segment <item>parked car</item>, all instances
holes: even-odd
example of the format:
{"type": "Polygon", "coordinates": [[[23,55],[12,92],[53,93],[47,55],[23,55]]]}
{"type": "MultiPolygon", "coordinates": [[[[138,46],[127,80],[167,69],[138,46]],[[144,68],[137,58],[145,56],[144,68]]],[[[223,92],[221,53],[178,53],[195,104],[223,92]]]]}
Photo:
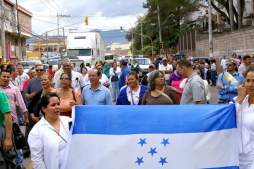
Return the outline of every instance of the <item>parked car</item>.
{"type": "Polygon", "coordinates": [[[138,63],[141,70],[141,71],[146,73],[147,71],[148,73],[149,66],[151,63],[151,62],[150,58],[134,58],[134,60],[138,63]]]}
{"type": "Polygon", "coordinates": [[[24,72],[27,73],[28,73],[28,72],[36,63],[36,61],[22,61],[19,63],[21,63],[24,69],[24,72]]]}

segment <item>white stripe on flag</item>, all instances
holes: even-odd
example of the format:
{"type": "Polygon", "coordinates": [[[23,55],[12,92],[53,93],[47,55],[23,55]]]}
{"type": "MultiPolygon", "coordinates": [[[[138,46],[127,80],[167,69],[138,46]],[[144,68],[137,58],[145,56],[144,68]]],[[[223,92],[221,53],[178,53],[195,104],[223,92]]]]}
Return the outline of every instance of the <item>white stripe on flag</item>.
{"type": "Polygon", "coordinates": [[[168,169],[187,169],[210,168],[233,166],[238,166],[238,150],[237,129],[229,129],[227,130],[215,131],[211,132],[201,133],[177,134],[147,134],[125,135],[93,135],[77,134],[73,135],[71,150],[68,163],[70,165],[66,169],[157,169],[162,167],[168,169]],[[164,142],[166,146],[162,145],[163,139],[168,139],[169,143],[164,142]],[[145,139],[143,146],[139,143],[141,139],[145,139]],[[155,150],[152,154],[151,149],[155,150]]]}

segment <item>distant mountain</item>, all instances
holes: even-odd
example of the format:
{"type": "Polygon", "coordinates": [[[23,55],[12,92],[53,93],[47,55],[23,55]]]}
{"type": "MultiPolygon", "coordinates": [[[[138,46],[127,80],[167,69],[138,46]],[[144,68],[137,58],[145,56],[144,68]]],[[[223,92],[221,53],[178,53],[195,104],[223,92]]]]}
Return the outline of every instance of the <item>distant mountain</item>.
{"type": "MultiPolygon", "coordinates": [[[[102,31],[102,30],[95,29],[95,30],[90,31],[93,32],[100,32],[103,39],[107,46],[108,45],[109,45],[113,43],[128,43],[128,40],[126,39],[127,31],[115,30],[102,31]]],[[[31,38],[27,39],[27,42],[28,44],[33,42],[34,40],[39,38],[40,39],[46,39],[46,37],[44,36],[34,36],[31,38]]],[[[61,38],[62,38],[62,36],[58,37],[59,36],[48,36],[48,39],[61,38]]]]}
{"type": "Polygon", "coordinates": [[[102,37],[103,37],[104,41],[105,41],[106,45],[109,45],[113,43],[128,43],[128,40],[126,39],[127,31],[115,30],[101,31],[103,30],[92,30],[95,31],[100,32],[102,37]]]}

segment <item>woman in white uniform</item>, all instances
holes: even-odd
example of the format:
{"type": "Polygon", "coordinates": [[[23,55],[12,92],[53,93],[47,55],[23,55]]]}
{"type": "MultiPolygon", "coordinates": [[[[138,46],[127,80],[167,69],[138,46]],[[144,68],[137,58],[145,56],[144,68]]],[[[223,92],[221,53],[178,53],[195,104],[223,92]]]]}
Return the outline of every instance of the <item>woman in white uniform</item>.
{"type": "Polygon", "coordinates": [[[41,98],[41,110],[44,116],[33,128],[30,133],[28,139],[29,146],[31,151],[31,158],[33,165],[33,169],[65,169],[66,162],[68,157],[68,149],[71,138],[71,135],[69,131],[69,124],[70,118],[66,117],[60,117],[60,99],[56,93],[49,93],[41,98]]]}
{"type": "Polygon", "coordinates": [[[254,169],[254,67],[251,67],[246,73],[246,77],[244,85],[238,89],[237,104],[236,102],[237,110],[237,118],[238,126],[240,133],[241,140],[240,143],[240,153],[239,157],[240,165],[240,169],[254,169]]]}

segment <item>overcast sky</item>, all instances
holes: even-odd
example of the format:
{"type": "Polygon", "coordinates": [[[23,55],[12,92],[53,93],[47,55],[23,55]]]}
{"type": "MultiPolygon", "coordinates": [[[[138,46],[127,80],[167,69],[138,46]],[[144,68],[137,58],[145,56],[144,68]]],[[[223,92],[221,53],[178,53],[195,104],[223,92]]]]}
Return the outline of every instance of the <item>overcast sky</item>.
{"type": "Polygon", "coordinates": [[[80,31],[87,31],[93,29],[101,29],[105,30],[118,29],[122,26],[125,29],[127,29],[134,26],[136,22],[138,17],[144,15],[145,11],[142,7],[143,0],[18,0],[19,4],[21,5],[33,13],[32,28],[33,26],[33,33],[40,34],[46,31],[58,28],[57,27],[57,20],[56,16],[58,12],[67,15],[71,15],[71,18],[60,18],[60,26],[73,25],[68,28],[79,28],[80,31]],[[89,26],[84,26],[84,16],[89,16],[89,26]]]}

